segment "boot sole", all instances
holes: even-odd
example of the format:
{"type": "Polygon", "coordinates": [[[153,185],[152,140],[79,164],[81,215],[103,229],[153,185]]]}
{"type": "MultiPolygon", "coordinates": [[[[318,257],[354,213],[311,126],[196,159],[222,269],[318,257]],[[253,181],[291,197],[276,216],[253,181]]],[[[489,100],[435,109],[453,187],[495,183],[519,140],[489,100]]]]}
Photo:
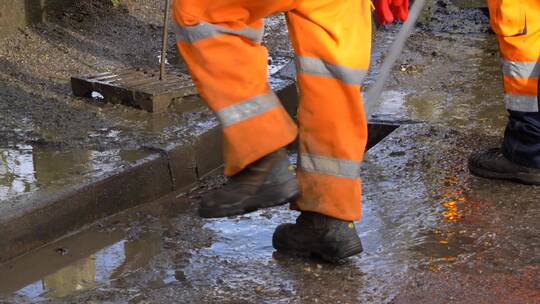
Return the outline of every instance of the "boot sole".
{"type": "Polygon", "coordinates": [[[530,185],[540,185],[540,176],[534,174],[520,173],[515,173],[511,174],[507,173],[494,172],[486,169],[469,165],[469,170],[472,174],[489,179],[493,179],[508,180],[523,184],[530,185]]]}
{"type": "Polygon", "coordinates": [[[300,191],[296,178],[293,178],[284,183],[272,186],[268,186],[258,192],[253,196],[241,201],[216,208],[199,208],[199,215],[204,218],[218,218],[246,214],[260,209],[273,207],[282,205],[298,197],[300,191]]]}

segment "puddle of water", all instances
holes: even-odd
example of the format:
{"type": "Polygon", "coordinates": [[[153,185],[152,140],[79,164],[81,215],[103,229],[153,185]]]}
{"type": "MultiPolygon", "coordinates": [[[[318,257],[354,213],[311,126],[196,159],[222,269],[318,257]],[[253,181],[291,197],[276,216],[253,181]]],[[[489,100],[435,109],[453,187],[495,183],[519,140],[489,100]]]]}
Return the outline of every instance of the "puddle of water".
{"type": "Polygon", "coordinates": [[[152,232],[142,234],[133,239],[118,231],[106,232],[93,228],[49,245],[43,248],[0,266],[1,275],[0,280],[0,295],[6,295],[30,301],[37,301],[52,298],[60,298],[74,293],[96,288],[115,280],[127,273],[138,270],[149,262],[151,258],[160,252],[162,248],[162,241],[159,234],[152,232]]]}
{"type": "MultiPolygon", "coordinates": [[[[19,195],[31,193],[43,188],[49,188],[53,189],[80,181],[87,178],[99,176],[128,163],[139,160],[149,155],[148,151],[134,150],[122,150],[118,149],[103,151],[86,150],[64,151],[53,151],[39,147],[34,147],[30,145],[19,145],[11,149],[0,149],[0,201],[10,200],[19,195]]],[[[114,132],[109,136],[115,136],[114,132]]]]}
{"type": "MultiPolygon", "coordinates": [[[[482,134],[500,136],[507,122],[503,101],[503,89],[500,59],[494,46],[496,42],[494,37],[489,35],[473,34],[455,40],[455,36],[442,33],[428,34],[423,32],[422,36],[410,40],[406,49],[402,55],[402,65],[394,69],[379,104],[376,114],[390,114],[399,118],[408,118],[414,120],[449,126],[453,128],[465,130],[475,129],[482,134]]],[[[377,68],[383,58],[384,50],[388,48],[395,34],[390,31],[376,32],[377,38],[374,43],[371,67],[364,83],[368,87],[377,76],[377,68]]]]}
{"type": "Polygon", "coordinates": [[[388,90],[382,93],[381,97],[381,101],[374,110],[374,116],[380,115],[394,118],[398,120],[402,118],[404,119],[409,118],[410,114],[409,114],[405,105],[406,101],[407,92],[404,91],[388,90]]]}
{"type": "Polygon", "coordinates": [[[199,253],[203,256],[213,256],[226,259],[232,258],[237,259],[249,260],[268,259],[272,257],[273,249],[271,242],[274,229],[277,225],[286,221],[293,221],[299,213],[282,210],[277,215],[274,209],[273,212],[267,210],[265,211],[259,211],[239,219],[224,219],[212,220],[203,227],[212,230],[218,237],[211,247],[204,249],[199,253]]]}
{"type": "MultiPolygon", "coordinates": [[[[139,273],[158,255],[165,249],[171,250],[170,238],[170,223],[180,212],[185,211],[185,205],[179,205],[177,200],[171,201],[177,194],[172,194],[166,199],[150,205],[142,206],[128,212],[119,214],[99,222],[86,229],[0,265],[0,302],[5,299],[18,303],[35,302],[56,299],[90,290],[103,288],[108,289],[131,274],[139,273]]],[[[177,280],[175,270],[168,264],[163,270],[150,268],[158,273],[149,280],[137,279],[140,284],[151,284],[155,287],[165,285],[177,280]]],[[[189,222],[186,227],[190,227],[189,222]]]]}
{"type": "Polygon", "coordinates": [[[131,111],[118,113],[124,120],[122,126],[118,127],[124,132],[130,132],[137,130],[151,135],[161,139],[165,142],[169,142],[168,138],[178,141],[204,132],[218,124],[216,117],[207,107],[202,99],[197,95],[191,95],[173,101],[170,106],[169,111],[161,113],[149,113],[142,111],[131,111]]]}

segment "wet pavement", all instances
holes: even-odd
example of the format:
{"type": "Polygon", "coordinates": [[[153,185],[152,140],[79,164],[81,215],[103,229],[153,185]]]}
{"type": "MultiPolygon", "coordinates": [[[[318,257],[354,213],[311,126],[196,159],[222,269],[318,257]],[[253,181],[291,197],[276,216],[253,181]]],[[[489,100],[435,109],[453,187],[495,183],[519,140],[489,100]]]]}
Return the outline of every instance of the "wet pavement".
{"type": "Polygon", "coordinates": [[[464,167],[469,151],[497,142],[496,138],[487,137],[486,144],[477,140],[478,133],[457,131],[443,126],[418,124],[403,127],[370,151],[362,171],[364,190],[363,219],[357,228],[364,244],[365,252],[338,265],[286,256],[274,251],[271,246],[271,236],[276,225],[294,220],[297,214],[284,207],[266,210],[239,217],[210,220],[199,219],[194,212],[201,195],[223,183],[223,176],[208,177],[201,186],[187,194],[178,193],[100,222],[85,230],[1,266],[0,292],[6,301],[17,303],[36,301],[60,303],[215,303],[450,303],[540,303],[540,226],[537,220],[540,210],[537,200],[540,188],[517,185],[501,181],[490,181],[470,176],[464,167]]]}
{"type": "MultiPolygon", "coordinates": [[[[476,24],[461,33],[451,26],[431,31],[420,30],[412,36],[391,79],[377,114],[417,120],[422,123],[405,125],[368,152],[362,172],[363,186],[363,218],[357,227],[365,252],[338,265],[282,255],[271,249],[271,236],[277,224],[293,221],[297,214],[283,207],[266,210],[239,217],[211,220],[197,218],[195,211],[201,195],[226,181],[219,175],[206,178],[199,187],[187,193],[174,193],[162,199],[101,221],[84,230],[0,266],[0,302],[13,303],[41,302],[46,303],[473,303],[540,303],[540,188],[478,178],[469,175],[466,165],[469,152],[499,145],[506,118],[502,102],[503,93],[495,38],[485,32],[486,24],[476,24]]],[[[392,31],[376,33],[374,62],[376,66],[392,36],[392,31]]],[[[287,50],[287,45],[277,44],[276,48],[287,50]]],[[[482,19],[481,11],[470,14],[482,19]]],[[[376,72],[370,75],[369,84],[376,72]]]]}

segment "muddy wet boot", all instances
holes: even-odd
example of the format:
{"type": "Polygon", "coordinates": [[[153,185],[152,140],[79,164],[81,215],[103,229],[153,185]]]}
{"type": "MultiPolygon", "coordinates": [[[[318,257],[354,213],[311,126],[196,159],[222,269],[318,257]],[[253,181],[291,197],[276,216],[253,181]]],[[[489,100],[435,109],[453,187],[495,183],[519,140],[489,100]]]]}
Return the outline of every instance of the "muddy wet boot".
{"type": "Polygon", "coordinates": [[[288,160],[286,151],[281,149],[266,156],[250,165],[245,169],[239,173],[231,177],[229,181],[223,188],[219,189],[203,198],[199,210],[199,216],[207,218],[214,218],[245,214],[259,209],[281,205],[298,196],[299,192],[299,188],[293,167],[288,160]]]}
{"type": "Polygon", "coordinates": [[[302,212],[297,219],[295,224],[283,224],[277,227],[274,233],[272,242],[275,249],[282,252],[287,252],[300,255],[317,257],[329,262],[335,262],[348,257],[361,253],[363,249],[361,241],[358,235],[353,222],[345,221],[340,220],[320,214],[311,212],[302,212]]]}
{"type": "Polygon", "coordinates": [[[505,157],[500,148],[496,148],[485,151],[477,152],[472,154],[469,159],[468,166],[471,173],[478,176],[493,179],[502,179],[509,180],[524,184],[535,185],[540,185],[540,169],[526,167],[513,163],[505,157]]]}

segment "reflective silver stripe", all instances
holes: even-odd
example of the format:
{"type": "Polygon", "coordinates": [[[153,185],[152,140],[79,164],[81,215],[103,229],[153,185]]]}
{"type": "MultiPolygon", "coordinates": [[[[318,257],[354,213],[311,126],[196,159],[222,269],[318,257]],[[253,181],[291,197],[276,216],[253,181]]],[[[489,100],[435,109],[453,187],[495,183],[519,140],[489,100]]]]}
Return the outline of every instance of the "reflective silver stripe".
{"type": "Polygon", "coordinates": [[[300,153],[299,158],[299,163],[300,169],[307,172],[320,173],[339,177],[352,178],[359,178],[361,165],[361,162],[357,161],[346,160],[342,160],[328,157],[313,155],[305,153],[300,153]]]}
{"type": "Polygon", "coordinates": [[[503,70],[504,75],[519,78],[540,77],[540,62],[533,61],[525,62],[519,62],[504,60],[502,60],[503,70]]]}
{"type": "Polygon", "coordinates": [[[202,22],[196,25],[190,26],[183,26],[175,22],[173,29],[175,33],[177,41],[187,42],[191,42],[191,43],[216,36],[228,34],[244,37],[256,43],[261,44],[264,33],[264,25],[257,29],[249,28],[249,27],[239,30],[235,30],[216,25],[210,23],[202,22]]]}
{"type": "Polygon", "coordinates": [[[299,73],[335,78],[340,80],[348,84],[361,85],[363,80],[367,73],[367,69],[359,69],[347,67],[342,65],[332,64],[317,58],[310,57],[298,56],[297,59],[297,68],[299,73]]]}
{"type": "Polygon", "coordinates": [[[539,104],[537,96],[522,95],[512,94],[506,94],[504,99],[506,107],[508,110],[524,112],[539,112],[539,104]]]}
{"type": "Polygon", "coordinates": [[[216,113],[223,127],[227,127],[263,113],[271,109],[282,105],[281,104],[277,96],[272,92],[264,95],[260,95],[228,107],[221,110],[216,113]]]}

